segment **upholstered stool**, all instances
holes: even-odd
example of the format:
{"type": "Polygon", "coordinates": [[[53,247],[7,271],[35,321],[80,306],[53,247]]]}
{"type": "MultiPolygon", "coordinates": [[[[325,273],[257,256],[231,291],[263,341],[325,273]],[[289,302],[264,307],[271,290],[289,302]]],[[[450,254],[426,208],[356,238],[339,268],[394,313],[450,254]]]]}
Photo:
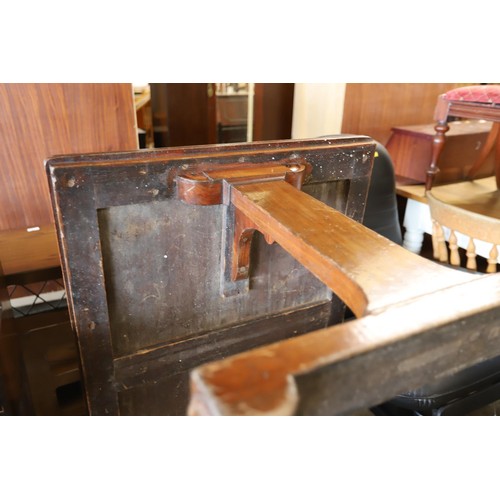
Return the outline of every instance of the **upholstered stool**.
{"type": "Polygon", "coordinates": [[[469,172],[468,177],[472,179],[492,150],[495,144],[497,145],[495,164],[497,185],[500,189],[500,143],[497,139],[500,131],[500,85],[474,85],[451,90],[439,96],[435,112],[436,123],[435,128],[436,134],[433,141],[432,157],[426,180],[426,190],[430,190],[435,176],[438,171],[438,160],[444,144],[446,132],[450,129],[447,123],[449,116],[473,119],[481,119],[494,122],[489,137],[481,150],[477,159],[469,172]]]}

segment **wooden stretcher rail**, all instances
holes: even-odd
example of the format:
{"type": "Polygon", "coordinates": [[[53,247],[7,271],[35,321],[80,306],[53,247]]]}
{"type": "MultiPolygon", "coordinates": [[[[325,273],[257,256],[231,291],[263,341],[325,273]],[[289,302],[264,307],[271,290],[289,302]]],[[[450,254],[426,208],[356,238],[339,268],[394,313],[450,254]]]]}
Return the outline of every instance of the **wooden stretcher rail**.
{"type": "Polygon", "coordinates": [[[307,407],[307,414],[351,411],[358,405],[369,405],[379,403],[405,389],[409,390],[425,382],[432,371],[442,375],[489,357],[493,353],[500,353],[499,336],[500,279],[489,280],[470,274],[460,273],[416,256],[283,181],[279,180],[231,186],[231,202],[247,223],[278,243],[341,298],[357,316],[366,318],[207,365],[194,371],[191,378],[192,390],[191,414],[290,414],[307,407]],[[299,390],[294,378],[301,374],[307,382],[314,379],[314,389],[300,401],[299,390]],[[474,341],[480,339],[480,346],[467,347],[472,338],[465,334],[473,331],[474,341]],[[306,402],[312,392],[317,403],[311,405],[306,402]]]}

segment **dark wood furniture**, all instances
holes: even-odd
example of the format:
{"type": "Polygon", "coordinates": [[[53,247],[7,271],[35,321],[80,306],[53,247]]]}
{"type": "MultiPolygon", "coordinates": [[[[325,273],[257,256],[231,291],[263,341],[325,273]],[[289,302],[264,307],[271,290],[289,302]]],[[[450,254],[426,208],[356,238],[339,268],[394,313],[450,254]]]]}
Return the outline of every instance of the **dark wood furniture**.
{"type": "MultiPolygon", "coordinates": [[[[440,170],[435,179],[435,184],[443,184],[465,180],[478,155],[479,151],[487,141],[491,127],[491,123],[473,120],[449,122],[450,129],[447,134],[447,140],[440,156],[440,170]]],[[[401,183],[425,183],[427,169],[431,162],[433,142],[435,132],[433,124],[393,127],[386,147],[393,161],[396,175],[401,183]]],[[[494,155],[490,154],[477,173],[476,178],[488,177],[494,174],[494,155]]]]}
{"type": "Polygon", "coordinates": [[[15,414],[17,405],[20,398],[21,377],[19,366],[20,368],[21,353],[18,339],[14,332],[12,321],[12,314],[3,272],[1,262],[0,263],[0,415],[11,415],[15,414]]]}
{"type": "MultiPolygon", "coordinates": [[[[301,249],[300,236],[291,240],[293,256],[278,244],[268,244],[274,239],[284,245],[290,231],[295,232],[295,198],[308,195],[306,203],[317,198],[340,213],[323,224],[330,237],[356,241],[350,234],[336,232],[337,217],[345,216],[358,221],[362,219],[375,145],[369,138],[348,136],[343,138],[175,148],[127,153],[51,158],[47,163],[71,316],[77,335],[88,408],[91,415],[140,414],[185,414],[188,402],[188,372],[204,362],[340,322],[345,306],[319,279],[306,269],[316,243],[304,237],[305,247],[301,249]],[[273,189],[261,224],[283,212],[283,235],[274,234],[266,240],[250,222],[255,200],[267,198],[266,192],[259,193],[260,180],[273,189]],[[229,192],[240,197],[237,206],[228,200],[229,192]],[[284,180],[303,186],[300,192],[284,180]]],[[[358,312],[374,306],[374,302],[359,295],[356,285],[348,280],[341,295],[358,312]]],[[[331,259],[325,243],[313,261],[319,272],[331,259]]],[[[360,258],[354,265],[366,270],[369,265],[360,258]]],[[[334,276],[344,276],[342,268],[334,276]]]]}
{"type": "Polygon", "coordinates": [[[3,296],[3,309],[2,316],[3,330],[0,336],[0,361],[2,365],[12,414],[32,415],[63,415],[84,413],[80,384],[79,361],[75,337],[71,328],[67,308],[58,303],[43,308],[44,312],[33,313],[35,306],[24,316],[11,314],[18,309],[11,307],[12,296],[29,296],[29,301],[38,302],[39,284],[44,283],[43,292],[61,288],[47,286],[46,282],[59,281],[62,277],[55,227],[50,225],[29,231],[19,230],[0,231],[0,261],[5,271],[0,280],[0,292],[3,296]]]}

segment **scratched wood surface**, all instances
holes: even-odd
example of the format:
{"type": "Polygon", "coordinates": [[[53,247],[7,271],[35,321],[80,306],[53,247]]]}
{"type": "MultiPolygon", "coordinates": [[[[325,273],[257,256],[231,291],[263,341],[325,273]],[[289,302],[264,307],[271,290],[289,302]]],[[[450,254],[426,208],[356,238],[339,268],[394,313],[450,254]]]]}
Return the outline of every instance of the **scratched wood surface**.
{"type": "Polygon", "coordinates": [[[446,377],[500,354],[500,273],[487,276],[476,276],[468,282],[403,301],[361,318],[253,350],[202,366],[193,371],[191,378],[191,399],[189,410],[190,415],[349,415],[358,410],[369,408],[442,377],[446,377]]]}
{"type": "Polygon", "coordinates": [[[362,220],[375,145],[369,138],[346,136],[339,138],[161,149],[135,152],[56,157],[48,161],[47,167],[71,316],[78,337],[87,402],[91,414],[185,414],[189,397],[188,372],[199,364],[251,348],[318,329],[339,321],[343,310],[342,303],[316,278],[277,244],[269,245],[257,233],[252,246],[249,288],[229,295],[221,294],[224,225],[229,208],[225,206],[190,206],[176,199],[176,175],[235,165],[289,162],[309,164],[311,173],[305,182],[304,191],[358,221],[362,220]]]}

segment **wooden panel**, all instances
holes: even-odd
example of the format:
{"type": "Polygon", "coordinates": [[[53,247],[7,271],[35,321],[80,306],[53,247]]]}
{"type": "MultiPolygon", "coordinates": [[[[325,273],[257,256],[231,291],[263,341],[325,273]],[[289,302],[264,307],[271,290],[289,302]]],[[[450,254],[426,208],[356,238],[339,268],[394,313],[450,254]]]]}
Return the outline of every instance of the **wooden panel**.
{"type": "Polygon", "coordinates": [[[312,168],[305,185],[307,192],[358,221],[362,220],[375,145],[367,138],[345,137],[333,139],[256,143],[179,148],[52,159],[47,165],[56,212],[60,246],[70,309],[78,338],[89,409],[92,414],[138,413],[142,414],[185,413],[187,398],[183,389],[187,371],[197,363],[219,358],[234,352],[303,333],[341,319],[341,302],[322,284],[278,245],[269,245],[256,236],[252,249],[249,288],[232,295],[222,294],[225,253],[224,236],[232,220],[227,206],[188,206],[177,200],[176,175],[200,173],[210,166],[214,169],[249,166],[258,169],[260,164],[305,163],[312,168]],[[158,389],[164,383],[166,400],[158,400],[158,389]]]}
{"type": "Polygon", "coordinates": [[[294,83],[256,83],[254,89],[254,114],[253,141],[289,139],[291,136],[293,109],[294,83]]]}
{"type": "Polygon", "coordinates": [[[433,122],[434,110],[439,95],[451,89],[465,85],[464,83],[349,83],[346,87],[342,128],[343,133],[361,134],[367,135],[385,145],[389,138],[392,127],[397,126],[426,124],[433,122]]]}
{"type": "Polygon", "coordinates": [[[0,184],[2,188],[0,192],[0,230],[22,228],[54,223],[43,163],[47,157],[58,154],[126,150],[138,148],[133,97],[131,84],[0,84],[0,184]]]}
{"type": "Polygon", "coordinates": [[[215,84],[207,83],[155,83],[151,85],[153,120],[155,135],[155,147],[161,147],[212,144],[216,143],[216,121],[215,84]],[[210,85],[212,92],[208,91],[210,85]]]}

